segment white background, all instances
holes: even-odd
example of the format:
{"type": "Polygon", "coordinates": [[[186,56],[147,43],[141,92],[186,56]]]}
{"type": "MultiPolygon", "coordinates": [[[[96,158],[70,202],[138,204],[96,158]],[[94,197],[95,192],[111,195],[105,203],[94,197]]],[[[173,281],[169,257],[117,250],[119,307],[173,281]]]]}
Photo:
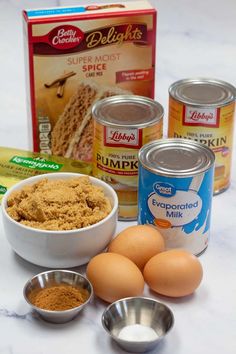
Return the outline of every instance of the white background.
{"type": "MultiPolygon", "coordinates": [[[[167,338],[151,353],[170,354],[236,354],[236,237],[235,233],[236,227],[236,172],[233,166],[233,171],[231,188],[221,195],[214,197],[212,216],[211,239],[208,249],[200,258],[204,268],[204,279],[202,285],[193,296],[175,300],[149,294],[146,288],[146,294],[157,298],[172,307],[176,319],[174,328],[167,338]]],[[[152,1],[159,11],[157,33],[156,99],[165,107],[165,133],[167,124],[168,87],[173,82],[179,79],[198,76],[219,78],[236,85],[236,0],[206,0],[202,1],[186,0],[168,0],[152,1]]],[[[27,279],[44,269],[30,264],[14,254],[7,242],[0,222],[0,354],[77,354],[124,353],[108,337],[102,328],[100,322],[101,314],[105,307],[104,303],[97,299],[80,317],[65,325],[56,325],[48,324],[32,316],[29,309],[22,296],[22,289],[27,279]]],[[[1,74],[0,85],[0,145],[27,149],[29,143],[27,132],[26,97],[22,26],[21,9],[47,6],[80,4],[80,1],[12,0],[0,0],[0,70],[1,74]]],[[[119,223],[119,229],[129,225],[128,223],[119,223]]],[[[233,165],[235,165],[236,153],[234,153],[233,165]]],[[[84,268],[77,269],[83,272],[84,268]]]]}

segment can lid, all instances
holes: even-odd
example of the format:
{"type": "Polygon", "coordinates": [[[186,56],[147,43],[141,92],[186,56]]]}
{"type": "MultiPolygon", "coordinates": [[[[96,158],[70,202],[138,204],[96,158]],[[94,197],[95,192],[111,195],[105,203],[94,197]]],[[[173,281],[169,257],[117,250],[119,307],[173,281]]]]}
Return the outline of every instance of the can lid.
{"type": "Polygon", "coordinates": [[[184,79],[176,82],[171,85],[169,89],[169,94],[175,99],[186,104],[199,107],[207,107],[209,106],[214,107],[226,105],[234,101],[236,97],[236,88],[232,85],[224,81],[214,79],[206,78],[199,78],[195,79],[184,79]]]}
{"type": "Polygon", "coordinates": [[[166,139],[156,140],[143,146],[139,152],[139,162],[147,169],[158,174],[179,177],[185,177],[196,175],[202,173],[210,168],[214,164],[215,158],[214,152],[206,146],[195,141],[186,139],[172,138],[174,139],[166,139]]]}
{"type": "Polygon", "coordinates": [[[142,128],[153,124],[159,121],[163,117],[164,113],[163,107],[157,102],[149,98],[140,96],[130,95],[115,95],[117,96],[108,97],[98,101],[93,105],[92,112],[94,119],[103,124],[115,127],[130,127],[142,128]]]}

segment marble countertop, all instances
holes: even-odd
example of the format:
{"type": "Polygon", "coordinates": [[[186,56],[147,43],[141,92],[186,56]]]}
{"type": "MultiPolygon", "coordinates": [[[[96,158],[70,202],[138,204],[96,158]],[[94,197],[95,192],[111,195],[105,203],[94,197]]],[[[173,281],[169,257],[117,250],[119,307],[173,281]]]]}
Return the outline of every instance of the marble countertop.
{"type": "MultiPolygon", "coordinates": [[[[204,280],[194,295],[180,299],[172,299],[156,296],[156,298],[171,306],[175,316],[175,326],[171,332],[152,353],[169,354],[220,354],[236,354],[236,342],[235,338],[236,328],[236,264],[235,260],[236,248],[236,168],[236,141],[235,143],[231,187],[224,193],[213,198],[211,237],[209,247],[200,259],[204,269],[204,280]]],[[[192,0],[169,0],[161,1],[151,0],[159,10],[157,46],[156,99],[163,104],[166,112],[168,103],[168,87],[174,81],[181,78],[201,76],[219,78],[236,85],[235,59],[236,55],[236,28],[235,24],[236,4],[235,0],[216,1],[210,0],[197,2],[192,0]]],[[[0,217],[0,354],[82,354],[124,353],[116,344],[109,339],[101,324],[101,316],[106,304],[96,298],[77,318],[67,324],[57,325],[47,323],[31,313],[29,307],[23,298],[22,290],[26,280],[45,269],[26,262],[13,252],[5,237],[0,217]]],[[[24,8],[73,4],[77,1],[38,0],[36,3],[32,1],[0,0],[0,11],[1,54],[0,59],[1,74],[0,93],[1,110],[0,121],[0,145],[28,149],[25,83],[21,10],[24,8]]],[[[118,231],[131,224],[119,222],[118,231]]],[[[84,273],[86,267],[79,267],[74,270],[84,273]]],[[[145,295],[154,297],[146,288],[145,295]]]]}

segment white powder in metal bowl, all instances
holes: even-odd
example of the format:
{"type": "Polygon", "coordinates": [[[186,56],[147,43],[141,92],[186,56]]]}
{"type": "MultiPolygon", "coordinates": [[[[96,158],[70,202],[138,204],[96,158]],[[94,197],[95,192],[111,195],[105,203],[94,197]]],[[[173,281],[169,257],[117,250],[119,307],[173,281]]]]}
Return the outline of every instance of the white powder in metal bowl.
{"type": "Polygon", "coordinates": [[[158,337],[157,332],[156,334],[155,330],[150,327],[143,325],[139,324],[135,324],[133,325],[129,325],[122,328],[118,335],[118,338],[123,340],[130,341],[138,341],[136,342],[151,341],[156,340],[158,337]]]}

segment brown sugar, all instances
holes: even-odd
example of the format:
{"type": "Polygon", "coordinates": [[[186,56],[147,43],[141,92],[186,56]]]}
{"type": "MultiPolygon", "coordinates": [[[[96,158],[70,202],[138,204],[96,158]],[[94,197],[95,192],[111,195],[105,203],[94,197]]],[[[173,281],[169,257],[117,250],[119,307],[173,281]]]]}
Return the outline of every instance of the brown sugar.
{"type": "Polygon", "coordinates": [[[12,193],[8,199],[8,206],[7,211],[10,217],[22,224],[31,227],[46,230],[70,230],[79,229],[97,223],[106,217],[110,212],[112,208],[109,199],[105,196],[102,188],[92,184],[88,176],[74,178],[63,180],[49,180],[45,178],[32,185],[26,186],[20,190],[12,193]]]}
{"type": "Polygon", "coordinates": [[[77,307],[86,302],[89,297],[89,293],[86,289],[80,288],[76,288],[66,284],[54,286],[42,289],[37,292],[33,292],[29,295],[29,299],[33,305],[38,307],[42,309],[54,311],[60,311],[67,310],[72,308],[77,307]]]}

